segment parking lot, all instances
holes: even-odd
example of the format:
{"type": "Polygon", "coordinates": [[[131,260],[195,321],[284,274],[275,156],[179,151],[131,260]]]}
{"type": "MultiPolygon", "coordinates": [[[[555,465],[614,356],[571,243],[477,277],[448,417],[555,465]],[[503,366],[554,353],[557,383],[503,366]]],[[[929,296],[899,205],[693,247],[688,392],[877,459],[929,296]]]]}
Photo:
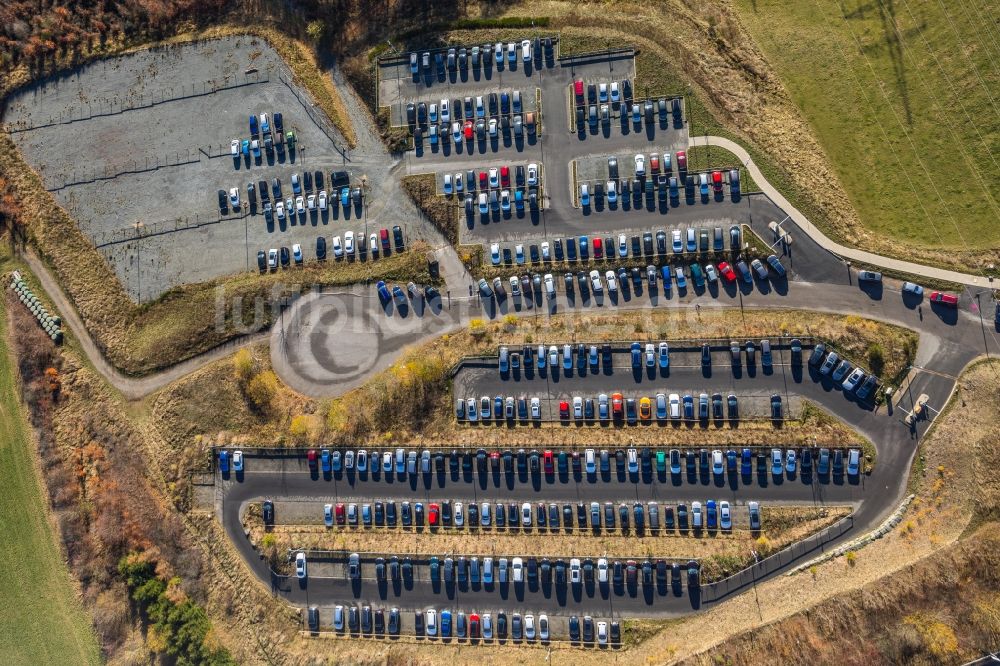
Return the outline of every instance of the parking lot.
{"type": "Polygon", "coordinates": [[[315,212],[272,226],[265,223],[261,207],[248,207],[247,183],[279,179],[288,195],[292,173],[348,171],[356,183],[363,171],[347,164],[339,149],[343,142],[329,124],[301,103],[308,95],[291,87],[291,76],[274,51],[264,43],[244,36],[147,51],[87,66],[68,76],[27,89],[11,100],[4,118],[25,158],[42,175],[43,181],[109,261],[133,299],[146,301],[175,286],[256,268],[256,251],[296,244],[313,249],[320,234],[330,239],[349,228],[365,227],[363,207],[315,212]],[[295,142],[284,151],[260,149],[260,157],[231,155],[231,140],[250,139],[249,115],[283,113],[286,139],[292,133],[295,142]],[[220,215],[217,191],[239,187],[242,208],[220,215]]]}

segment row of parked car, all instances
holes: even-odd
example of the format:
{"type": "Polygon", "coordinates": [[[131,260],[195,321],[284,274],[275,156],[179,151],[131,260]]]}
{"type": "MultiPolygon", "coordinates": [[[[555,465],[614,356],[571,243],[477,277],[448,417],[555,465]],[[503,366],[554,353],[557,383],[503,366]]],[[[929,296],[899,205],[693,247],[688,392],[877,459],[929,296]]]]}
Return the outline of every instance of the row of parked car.
{"type": "Polygon", "coordinates": [[[467,71],[469,67],[476,70],[484,67],[489,68],[494,62],[499,70],[505,62],[511,65],[515,64],[520,56],[522,63],[530,63],[535,59],[541,59],[552,60],[554,53],[554,44],[551,37],[541,38],[536,36],[533,40],[525,39],[518,42],[499,42],[467,47],[449,47],[446,51],[442,49],[434,52],[426,51],[422,53],[413,52],[409,54],[410,73],[415,77],[422,73],[429,74],[435,68],[439,75],[443,75],[446,69],[450,72],[467,71]]]}
{"type": "MultiPolygon", "coordinates": [[[[630,269],[619,268],[618,272],[609,269],[602,275],[596,268],[588,273],[581,270],[576,275],[579,291],[585,297],[590,290],[596,295],[603,294],[606,286],[610,296],[630,289],[629,280],[635,289],[641,288],[645,279],[650,290],[656,289],[658,280],[662,278],[664,291],[670,291],[674,279],[680,291],[688,287],[687,276],[684,266],[664,264],[659,270],[653,265],[648,265],[644,274],[637,266],[630,269]]],[[[510,276],[506,282],[510,285],[511,297],[517,305],[523,294],[525,299],[532,299],[544,291],[549,300],[557,298],[557,282],[552,273],[510,276]]],[[[701,290],[707,283],[715,284],[721,277],[728,285],[737,282],[737,273],[727,261],[720,261],[717,266],[710,263],[703,266],[695,261],[688,266],[694,287],[701,290]]],[[[768,267],[758,259],[751,260],[750,266],[741,258],[735,265],[743,282],[749,285],[753,284],[752,268],[758,279],[765,282],[769,277],[768,267]]],[[[508,296],[504,278],[496,277],[491,283],[483,278],[478,281],[477,287],[482,298],[503,301],[508,296]]],[[[788,274],[776,255],[768,255],[767,262],[779,280],[788,274]]],[[[574,274],[568,271],[563,277],[566,292],[569,296],[575,292],[574,274]]]]}
{"type": "MultiPolygon", "coordinates": [[[[626,259],[630,257],[635,260],[653,260],[668,256],[671,252],[675,255],[690,253],[710,253],[721,254],[725,252],[727,235],[722,227],[706,228],[671,228],[668,243],[668,232],[663,228],[630,235],[621,232],[616,238],[611,235],[575,236],[528,244],[527,252],[523,243],[515,243],[512,247],[495,242],[490,245],[490,261],[492,265],[523,265],[528,262],[535,265],[552,262],[626,259]]],[[[735,252],[739,251],[742,235],[740,225],[732,225],[728,230],[729,250],[735,252]]]]}
{"type": "MultiPolygon", "coordinates": [[[[679,528],[684,533],[690,528],[728,531],[732,529],[732,511],[728,501],[708,500],[703,515],[701,502],[696,501],[691,504],[691,521],[689,526],[687,505],[682,503],[675,507],[651,501],[646,504],[621,502],[617,508],[617,520],[614,502],[605,502],[603,506],[597,502],[584,503],[578,501],[575,512],[572,503],[563,504],[538,502],[534,510],[530,502],[522,503],[519,511],[517,503],[468,502],[446,500],[426,504],[417,501],[411,508],[409,502],[404,502],[402,527],[427,527],[460,530],[468,528],[511,530],[535,528],[552,532],[602,529],[609,530],[620,528],[624,531],[634,528],[637,534],[659,534],[661,530],[660,510],[664,510],[662,528],[669,535],[679,528]]],[[[327,527],[398,527],[395,501],[365,503],[332,503],[324,505],[324,522],[327,527]]],[[[771,456],[777,458],[772,475],[782,477],[785,466],[794,471],[796,460],[792,454],[784,463],[779,449],[774,449],[771,456]]],[[[759,531],[761,523],[758,502],[751,502],[747,505],[750,530],[759,531]]],[[[712,464],[722,467],[721,451],[714,451],[712,464]]],[[[671,453],[672,468],[675,460],[679,471],[679,453],[671,453]]],[[[384,578],[384,572],[377,566],[376,575],[384,578]]],[[[487,576],[483,582],[492,583],[492,576],[487,576]]]]}
{"type": "Polygon", "coordinates": [[[247,159],[252,155],[256,161],[260,159],[262,149],[270,155],[275,149],[281,156],[284,152],[286,142],[289,150],[293,150],[296,143],[296,138],[294,130],[289,129],[286,136],[284,132],[282,113],[277,112],[273,114],[273,128],[267,113],[249,114],[249,124],[250,138],[238,139],[231,139],[231,155],[236,162],[242,157],[247,159]]]}
{"type": "Polygon", "coordinates": [[[517,139],[522,139],[526,133],[532,137],[536,131],[536,113],[530,111],[524,114],[503,115],[486,119],[482,118],[475,120],[455,121],[451,123],[431,124],[426,129],[419,125],[413,127],[412,132],[416,146],[422,144],[425,133],[431,146],[453,141],[456,146],[464,141],[470,143],[474,141],[485,142],[488,136],[495,143],[501,136],[508,138],[512,135],[517,139]]]}
{"type": "MultiPolygon", "coordinates": [[[[745,478],[752,476],[755,456],[758,474],[767,472],[768,451],[764,447],[720,450],[661,449],[632,447],[627,449],[541,450],[524,448],[499,450],[406,451],[403,447],[385,451],[312,449],[306,454],[310,469],[326,475],[359,472],[383,473],[387,480],[399,477],[451,473],[507,475],[541,475],[552,480],[572,474],[576,478],[598,474],[605,476],[614,469],[620,477],[627,474],[649,478],[655,471],[658,476],[681,474],[682,464],[690,477],[698,473],[703,477],[739,474],[745,478]]],[[[790,475],[798,473],[811,474],[816,460],[816,470],[822,477],[832,473],[836,476],[843,473],[844,452],[839,448],[770,449],[772,473],[778,476],[782,459],[790,475]]],[[[851,448],[847,454],[850,475],[856,475],[861,453],[851,448]]],[[[220,470],[228,471],[229,452],[224,450],[219,453],[220,470]]],[[[376,520],[380,506],[376,503],[376,520]]],[[[395,504],[390,515],[395,516],[395,504]]]]}
{"type": "MultiPolygon", "coordinates": [[[[342,241],[341,236],[334,236],[330,244],[330,250],[335,260],[352,259],[356,256],[363,261],[369,254],[373,261],[381,256],[387,256],[392,252],[403,252],[405,248],[405,241],[402,228],[397,225],[392,228],[390,241],[390,229],[383,228],[370,234],[366,242],[364,232],[358,232],[356,243],[354,231],[346,231],[342,241]]],[[[280,266],[287,269],[294,260],[295,266],[304,263],[304,254],[300,243],[291,245],[291,251],[288,247],[272,248],[266,253],[260,249],[257,254],[257,264],[259,272],[275,271],[280,266]]],[[[316,260],[325,261],[328,257],[327,239],[322,235],[316,238],[316,260]]]]}
{"type": "MultiPolygon", "coordinates": [[[[729,415],[724,414],[722,393],[696,395],[671,393],[658,393],[654,396],[624,397],[622,393],[615,392],[611,394],[601,393],[596,398],[576,396],[558,401],[558,417],[562,420],[617,422],[632,424],[655,420],[659,422],[669,420],[708,423],[710,416],[719,424],[727,418],[732,421],[739,419],[739,405],[737,396],[731,392],[725,400],[729,415]]],[[[492,421],[496,423],[543,419],[541,399],[537,397],[483,396],[479,398],[456,399],[455,410],[457,420],[471,423],[492,421]]],[[[773,419],[779,420],[783,417],[781,395],[775,394],[771,398],[773,419]]]]}
{"type": "Polygon", "coordinates": [[[828,377],[836,384],[840,385],[845,393],[854,392],[859,400],[867,400],[877,388],[878,382],[877,377],[843,358],[837,352],[830,350],[828,354],[826,344],[820,343],[814,348],[809,360],[809,365],[818,369],[818,373],[823,377],[828,377]]]}
{"type": "Polygon", "coordinates": [[[510,92],[504,91],[499,94],[495,92],[479,96],[467,96],[462,100],[456,97],[454,100],[442,99],[438,102],[409,102],[406,106],[407,124],[412,128],[419,126],[424,127],[435,124],[447,125],[452,122],[474,121],[491,118],[495,120],[502,115],[520,114],[524,112],[521,90],[513,90],[510,92]]]}
{"type": "MultiPolygon", "coordinates": [[[[266,180],[248,182],[246,186],[246,202],[252,210],[257,206],[259,198],[266,222],[271,223],[275,214],[279,220],[285,219],[285,214],[292,218],[295,214],[304,215],[306,211],[325,210],[331,205],[336,205],[336,198],[347,209],[353,202],[357,207],[363,202],[360,187],[350,188],[350,175],[345,171],[335,171],[330,174],[329,183],[333,193],[328,197],[324,184],[324,172],[319,170],[291,174],[291,196],[284,198],[281,181],[278,177],[273,178],[269,186],[266,180]],[[274,204],[272,208],[272,195],[274,204]]],[[[235,213],[241,209],[240,188],[232,187],[227,194],[225,190],[218,190],[220,214],[227,214],[230,206],[235,213]]]]}
{"type": "Polygon", "coordinates": [[[493,190],[508,190],[513,187],[537,187],[540,183],[539,168],[537,163],[531,163],[527,165],[517,165],[512,169],[506,165],[479,170],[472,169],[454,174],[444,174],[443,179],[443,195],[460,194],[464,191],[473,192],[478,189],[481,193],[493,190]]]}

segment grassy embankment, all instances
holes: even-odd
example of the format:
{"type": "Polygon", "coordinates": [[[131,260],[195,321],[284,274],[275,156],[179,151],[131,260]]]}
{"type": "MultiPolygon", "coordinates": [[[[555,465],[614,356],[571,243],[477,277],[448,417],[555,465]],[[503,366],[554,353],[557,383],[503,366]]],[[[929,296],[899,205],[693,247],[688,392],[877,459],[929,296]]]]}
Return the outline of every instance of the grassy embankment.
{"type": "Polygon", "coordinates": [[[88,618],[80,604],[50,523],[36,471],[29,428],[18,399],[18,390],[7,347],[7,313],[0,299],[0,479],[0,523],[6,527],[4,537],[0,542],[0,605],[4,619],[0,626],[0,652],[5,663],[14,665],[51,664],[97,664],[101,662],[98,646],[88,618]]]}

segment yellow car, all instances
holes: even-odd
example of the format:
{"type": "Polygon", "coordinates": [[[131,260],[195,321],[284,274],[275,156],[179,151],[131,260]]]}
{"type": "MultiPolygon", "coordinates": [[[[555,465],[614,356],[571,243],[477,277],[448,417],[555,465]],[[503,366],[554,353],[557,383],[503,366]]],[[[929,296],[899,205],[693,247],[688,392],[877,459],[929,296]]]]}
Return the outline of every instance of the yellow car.
{"type": "Polygon", "coordinates": [[[651,402],[648,397],[644,397],[640,399],[639,408],[639,415],[642,420],[649,420],[651,417],[651,402]]]}

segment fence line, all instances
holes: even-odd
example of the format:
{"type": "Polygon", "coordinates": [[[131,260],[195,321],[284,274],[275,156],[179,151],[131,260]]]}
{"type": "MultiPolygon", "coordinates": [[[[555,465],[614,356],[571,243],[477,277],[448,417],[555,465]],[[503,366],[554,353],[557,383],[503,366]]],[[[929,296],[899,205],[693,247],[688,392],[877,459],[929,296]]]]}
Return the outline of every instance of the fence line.
{"type": "Polygon", "coordinates": [[[199,84],[182,85],[179,94],[174,94],[174,88],[169,89],[170,96],[165,92],[159,95],[154,93],[149,96],[139,94],[137,102],[135,98],[128,99],[114,98],[86,104],[86,114],[82,104],[78,109],[81,115],[76,115],[71,109],[68,116],[63,112],[56,116],[50,116],[46,122],[28,126],[17,122],[6,127],[11,134],[60,125],[70,124],[96,118],[117,115],[130,111],[145,109],[171,102],[210,95],[221,91],[230,90],[253,85],[269,83],[269,77],[260,78],[259,72],[255,72],[251,74],[244,73],[242,83],[237,78],[234,83],[220,85],[213,81],[206,81],[199,84]]]}
{"type": "Polygon", "coordinates": [[[334,135],[336,132],[335,128],[331,127],[324,114],[317,114],[312,101],[308,99],[304,99],[295,86],[290,83],[279,70],[278,75],[279,81],[285,85],[296,98],[306,113],[321,132],[325,134],[335,149],[340,153],[344,160],[348,160],[346,153],[339,145],[334,135]]]}
{"type": "Polygon", "coordinates": [[[194,220],[180,219],[150,223],[143,223],[110,231],[104,231],[96,233],[91,236],[96,249],[154,236],[195,229],[232,220],[242,220],[248,213],[237,217],[233,216],[210,218],[203,218],[199,215],[195,214],[194,220]]]}

